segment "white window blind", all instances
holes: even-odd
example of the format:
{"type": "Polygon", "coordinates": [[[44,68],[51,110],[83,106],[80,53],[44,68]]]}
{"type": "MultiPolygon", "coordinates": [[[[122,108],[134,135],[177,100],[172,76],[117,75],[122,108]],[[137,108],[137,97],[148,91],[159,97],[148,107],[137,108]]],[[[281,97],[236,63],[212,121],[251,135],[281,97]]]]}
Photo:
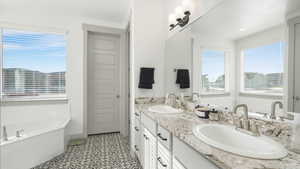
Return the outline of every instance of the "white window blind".
{"type": "Polygon", "coordinates": [[[59,95],[65,95],[66,91],[65,88],[66,84],[65,82],[66,68],[65,64],[66,54],[66,46],[65,35],[57,34],[34,32],[6,29],[2,29],[1,33],[2,45],[2,91],[1,95],[4,97],[38,97],[40,96],[51,97],[59,95]]]}

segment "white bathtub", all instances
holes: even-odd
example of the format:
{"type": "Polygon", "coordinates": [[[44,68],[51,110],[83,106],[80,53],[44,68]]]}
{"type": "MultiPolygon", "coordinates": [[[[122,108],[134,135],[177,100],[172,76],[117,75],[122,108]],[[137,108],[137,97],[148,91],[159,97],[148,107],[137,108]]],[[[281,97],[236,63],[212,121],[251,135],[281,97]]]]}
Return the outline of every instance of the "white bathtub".
{"type": "Polygon", "coordinates": [[[9,139],[8,141],[1,141],[0,145],[1,155],[1,169],[29,169],[36,166],[57,156],[63,153],[65,149],[66,144],[68,140],[67,132],[66,132],[70,117],[66,115],[62,116],[45,116],[37,121],[28,122],[24,123],[12,124],[6,124],[7,129],[8,133],[9,139]],[[15,137],[15,132],[20,129],[24,129],[23,135],[19,138],[15,137]]]}

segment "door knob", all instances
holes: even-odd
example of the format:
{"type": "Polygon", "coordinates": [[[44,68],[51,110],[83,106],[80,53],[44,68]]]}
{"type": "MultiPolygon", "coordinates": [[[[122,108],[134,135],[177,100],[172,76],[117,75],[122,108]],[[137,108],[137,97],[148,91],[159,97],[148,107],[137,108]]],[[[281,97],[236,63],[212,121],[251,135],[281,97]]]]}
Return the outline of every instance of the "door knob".
{"type": "Polygon", "coordinates": [[[117,96],[116,94],[116,98],[120,98],[120,97],[119,93],[117,96]]]}

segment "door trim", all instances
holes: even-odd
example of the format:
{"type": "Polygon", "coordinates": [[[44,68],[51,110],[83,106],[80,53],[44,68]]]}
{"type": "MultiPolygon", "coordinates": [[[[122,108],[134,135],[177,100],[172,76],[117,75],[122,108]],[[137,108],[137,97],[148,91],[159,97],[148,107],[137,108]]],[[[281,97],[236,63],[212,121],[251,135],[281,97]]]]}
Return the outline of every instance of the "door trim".
{"type": "Polygon", "coordinates": [[[295,86],[295,61],[294,63],[295,59],[295,28],[297,24],[300,24],[300,17],[298,16],[288,20],[288,22],[287,22],[289,27],[288,32],[288,86],[287,84],[288,88],[287,95],[289,96],[287,97],[286,102],[288,106],[287,111],[291,112],[295,112],[295,104],[294,100],[295,86]]]}
{"type": "Polygon", "coordinates": [[[127,136],[128,131],[127,130],[127,117],[129,112],[128,112],[126,108],[126,104],[128,103],[128,98],[126,93],[128,93],[128,88],[124,87],[126,82],[127,61],[128,55],[126,51],[127,42],[126,41],[126,30],[124,29],[113,28],[109,27],[92,25],[88,24],[82,24],[84,42],[84,46],[83,69],[83,104],[83,137],[87,137],[88,136],[87,127],[87,97],[88,99],[87,92],[87,72],[87,66],[88,46],[87,48],[88,40],[88,33],[91,32],[109,34],[116,35],[120,36],[120,60],[119,64],[120,68],[119,70],[120,76],[120,86],[119,90],[120,96],[120,105],[119,109],[120,115],[120,133],[125,136],[127,136]],[[121,71],[124,70],[126,71],[121,71]]]}

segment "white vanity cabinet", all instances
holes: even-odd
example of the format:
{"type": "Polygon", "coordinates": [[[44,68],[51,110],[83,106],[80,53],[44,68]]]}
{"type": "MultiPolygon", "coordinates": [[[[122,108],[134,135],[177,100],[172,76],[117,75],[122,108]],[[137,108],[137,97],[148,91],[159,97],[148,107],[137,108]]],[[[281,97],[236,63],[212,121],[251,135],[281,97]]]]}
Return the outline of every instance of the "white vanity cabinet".
{"type": "Polygon", "coordinates": [[[177,138],[173,136],[171,132],[162,127],[149,117],[143,113],[136,113],[135,124],[134,128],[135,146],[135,152],[141,163],[143,169],[220,169],[198,152],[177,138]]]}

